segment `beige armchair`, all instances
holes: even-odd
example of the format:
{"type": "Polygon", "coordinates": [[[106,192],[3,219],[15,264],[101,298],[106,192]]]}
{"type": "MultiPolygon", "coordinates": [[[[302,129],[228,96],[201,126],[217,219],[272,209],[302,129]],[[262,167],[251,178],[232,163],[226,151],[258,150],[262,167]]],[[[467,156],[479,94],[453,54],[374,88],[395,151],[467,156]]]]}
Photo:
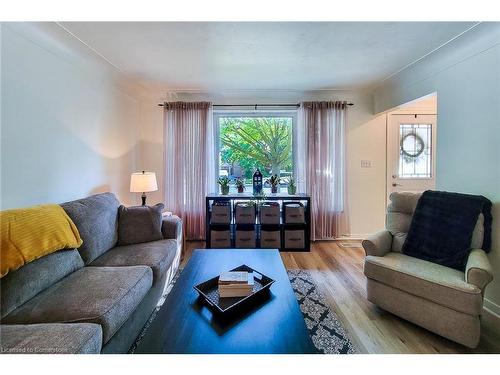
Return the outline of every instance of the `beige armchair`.
{"type": "Polygon", "coordinates": [[[440,335],[471,348],[477,347],[480,337],[480,318],[482,311],[485,286],[493,280],[491,267],[485,252],[478,248],[482,245],[483,231],[483,219],[481,214],[476,225],[471,243],[472,249],[464,272],[427,261],[404,255],[401,251],[420,194],[404,193],[392,193],[386,215],[386,229],[371,236],[362,242],[366,253],[364,272],[367,278],[367,297],[369,301],[390,312],[440,335]]]}

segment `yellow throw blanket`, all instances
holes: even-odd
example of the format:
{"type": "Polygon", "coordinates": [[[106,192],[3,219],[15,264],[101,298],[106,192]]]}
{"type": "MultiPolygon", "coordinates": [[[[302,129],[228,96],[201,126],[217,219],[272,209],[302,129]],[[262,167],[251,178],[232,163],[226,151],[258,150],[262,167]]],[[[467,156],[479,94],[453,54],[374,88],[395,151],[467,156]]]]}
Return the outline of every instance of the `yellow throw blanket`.
{"type": "Polygon", "coordinates": [[[60,205],[50,204],[52,205],[43,205],[22,209],[0,211],[1,240],[0,245],[0,278],[34,260],[64,248],[78,248],[83,242],[75,225],[60,205]]]}

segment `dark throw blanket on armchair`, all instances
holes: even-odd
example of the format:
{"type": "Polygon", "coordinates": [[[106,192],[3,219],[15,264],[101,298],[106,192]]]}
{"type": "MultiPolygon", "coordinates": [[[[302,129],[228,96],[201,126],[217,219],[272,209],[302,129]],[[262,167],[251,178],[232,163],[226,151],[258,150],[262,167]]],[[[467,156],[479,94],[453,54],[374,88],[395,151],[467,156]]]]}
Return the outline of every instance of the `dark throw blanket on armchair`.
{"type": "Polygon", "coordinates": [[[492,218],[491,211],[492,203],[487,198],[480,196],[428,190],[424,192],[418,202],[414,213],[408,234],[402,249],[403,254],[429,261],[459,270],[464,271],[469,253],[473,231],[480,213],[484,214],[484,235],[482,249],[489,253],[491,245],[491,230],[492,218]]]}

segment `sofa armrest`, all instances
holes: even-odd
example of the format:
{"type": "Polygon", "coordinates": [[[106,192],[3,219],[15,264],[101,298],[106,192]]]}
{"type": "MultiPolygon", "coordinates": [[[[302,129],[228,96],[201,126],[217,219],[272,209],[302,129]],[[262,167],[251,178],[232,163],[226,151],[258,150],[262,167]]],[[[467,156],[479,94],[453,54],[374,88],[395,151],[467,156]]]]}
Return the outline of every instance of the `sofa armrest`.
{"type": "Polygon", "coordinates": [[[362,241],[362,245],[365,251],[366,255],[379,256],[383,256],[391,251],[392,239],[392,234],[387,230],[383,230],[370,236],[366,239],[362,241]]]}
{"type": "Polygon", "coordinates": [[[473,249],[470,253],[467,262],[465,272],[465,281],[470,284],[474,285],[481,289],[484,293],[484,289],[493,279],[493,274],[491,265],[485,252],[481,249],[473,249]]]}
{"type": "Polygon", "coordinates": [[[177,216],[173,215],[169,216],[163,218],[162,222],[162,226],[161,228],[164,239],[171,239],[182,240],[182,220],[177,216]]]}

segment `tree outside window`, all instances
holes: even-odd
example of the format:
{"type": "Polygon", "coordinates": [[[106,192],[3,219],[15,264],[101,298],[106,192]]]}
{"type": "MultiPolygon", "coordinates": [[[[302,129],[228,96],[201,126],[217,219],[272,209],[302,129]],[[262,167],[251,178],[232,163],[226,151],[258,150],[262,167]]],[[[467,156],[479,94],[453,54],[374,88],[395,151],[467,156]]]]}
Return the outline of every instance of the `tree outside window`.
{"type": "Polygon", "coordinates": [[[236,116],[218,116],[220,142],[219,147],[220,151],[219,160],[219,175],[226,175],[233,179],[240,177],[245,178],[247,185],[251,186],[251,179],[254,172],[258,167],[265,178],[275,174],[281,177],[287,177],[293,173],[292,131],[293,121],[293,116],[264,116],[260,117],[254,116],[236,116]]]}

